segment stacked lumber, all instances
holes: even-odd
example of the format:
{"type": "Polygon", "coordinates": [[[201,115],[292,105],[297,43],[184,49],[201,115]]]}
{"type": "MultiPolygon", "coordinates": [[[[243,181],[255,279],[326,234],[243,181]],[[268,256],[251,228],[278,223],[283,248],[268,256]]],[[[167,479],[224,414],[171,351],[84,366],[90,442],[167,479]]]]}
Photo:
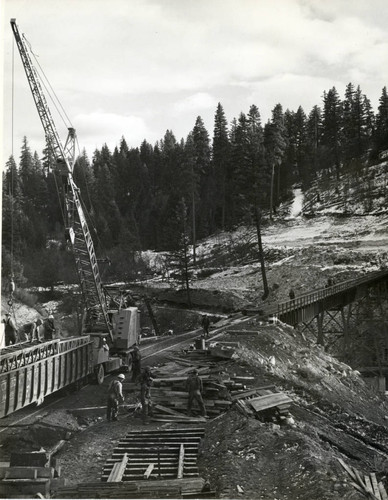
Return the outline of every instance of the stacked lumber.
{"type": "Polygon", "coordinates": [[[244,415],[257,418],[264,420],[271,420],[276,419],[281,420],[289,415],[289,409],[293,399],[281,392],[276,392],[275,386],[270,385],[248,390],[232,396],[232,401],[235,401],[237,407],[244,415]]]}
{"type": "MultiPolygon", "coordinates": [[[[154,380],[154,385],[152,389],[152,398],[154,405],[155,414],[154,419],[165,421],[184,421],[182,420],[193,421],[191,417],[187,417],[188,394],[186,388],[187,374],[186,376],[159,378],[154,380]]],[[[199,369],[198,370],[203,383],[203,399],[208,415],[212,417],[217,416],[222,412],[226,411],[231,405],[228,389],[225,384],[220,383],[218,379],[206,373],[209,368],[199,369]]],[[[196,411],[195,406],[192,410],[196,411]]],[[[191,366],[188,371],[192,370],[191,366]]]]}
{"type": "Polygon", "coordinates": [[[339,462],[344,469],[352,480],[350,483],[355,489],[364,495],[368,498],[372,500],[388,500],[388,495],[386,490],[382,482],[378,482],[375,473],[371,473],[367,475],[362,476],[358,470],[348,465],[341,459],[337,458],[339,462]]]}
{"type": "Polygon", "coordinates": [[[38,494],[48,497],[51,491],[66,483],[63,478],[59,478],[58,471],[53,467],[21,466],[12,466],[8,467],[0,467],[0,498],[11,498],[17,496],[35,495],[38,494]]]}

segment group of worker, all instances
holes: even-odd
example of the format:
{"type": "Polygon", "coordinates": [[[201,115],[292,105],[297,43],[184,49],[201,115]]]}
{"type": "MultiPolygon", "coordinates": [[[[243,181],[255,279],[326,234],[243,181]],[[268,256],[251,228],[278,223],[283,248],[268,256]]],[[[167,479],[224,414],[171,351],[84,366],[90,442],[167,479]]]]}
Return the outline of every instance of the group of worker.
{"type": "MultiPolygon", "coordinates": [[[[146,367],[141,373],[139,378],[140,386],[140,399],[142,410],[142,418],[143,424],[149,424],[149,417],[153,417],[153,408],[151,394],[151,389],[154,379],[150,367],[146,367]]],[[[203,417],[207,417],[206,410],[202,395],[203,389],[203,384],[197,370],[193,368],[186,381],[186,387],[188,394],[188,403],[187,412],[190,417],[192,414],[192,408],[194,401],[196,401],[203,417]]],[[[110,383],[108,390],[107,407],[107,421],[118,421],[119,404],[124,402],[122,383],[125,378],[125,374],[121,373],[110,383]]]]}
{"type": "MultiPolygon", "coordinates": [[[[142,411],[142,418],[143,424],[149,424],[149,419],[153,414],[153,408],[151,394],[151,389],[154,379],[150,367],[145,367],[143,371],[141,368],[141,354],[139,348],[135,346],[132,356],[132,382],[140,382],[140,399],[142,411]]],[[[186,382],[186,389],[188,393],[188,408],[187,406],[188,415],[191,416],[193,403],[196,401],[201,412],[202,416],[206,417],[206,410],[202,396],[203,390],[203,384],[201,379],[198,374],[198,370],[194,369],[190,372],[186,382]]],[[[107,403],[107,421],[118,421],[118,416],[119,404],[124,402],[122,383],[125,378],[124,374],[120,373],[109,385],[107,403]]]]}
{"type": "Polygon", "coordinates": [[[5,335],[5,346],[13,345],[19,342],[39,342],[53,340],[56,331],[54,323],[54,318],[52,314],[42,321],[42,319],[38,318],[31,322],[25,324],[18,330],[14,320],[9,312],[7,312],[4,319],[2,320],[5,325],[4,331],[5,335]]]}

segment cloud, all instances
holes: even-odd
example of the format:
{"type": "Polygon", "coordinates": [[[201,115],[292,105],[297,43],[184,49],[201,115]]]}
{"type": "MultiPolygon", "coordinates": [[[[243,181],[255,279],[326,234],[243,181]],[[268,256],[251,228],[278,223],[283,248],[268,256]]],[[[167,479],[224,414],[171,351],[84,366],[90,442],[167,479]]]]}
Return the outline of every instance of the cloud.
{"type": "Polygon", "coordinates": [[[106,143],[112,153],[114,148],[119,145],[122,137],[129,138],[131,143],[139,144],[150,135],[150,133],[143,119],[136,116],[125,116],[112,113],[107,113],[98,111],[87,114],[80,114],[75,117],[73,122],[76,128],[79,143],[81,150],[85,148],[89,155],[96,149],[101,149],[102,145],[106,143]]]}
{"type": "MultiPolygon", "coordinates": [[[[12,40],[9,17],[16,17],[21,32],[25,32],[47,76],[73,122],[81,116],[91,117],[95,114],[110,123],[109,128],[97,119],[98,130],[90,119],[86,130],[90,143],[99,147],[106,141],[116,145],[122,135],[128,134],[127,143],[141,135],[151,142],[163,136],[166,129],[172,129],[178,138],[186,135],[199,114],[212,125],[216,103],[223,104],[229,120],[255,103],[265,116],[279,101],[286,108],[296,103],[307,111],[313,103],[320,105],[323,91],[335,86],[341,96],[349,82],[359,85],[376,109],[381,90],[388,81],[388,65],[383,65],[388,49],[388,5],[385,0],[374,0],[371,6],[364,1],[322,0],[184,0],[68,0],[64,3],[58,0],[34,0],[34,8],[29,10],[29,0],[5,0],[3,28],[5,63],[5,81],[4,104],[8,118],[11,99],[10,85],[12,70],[12,40]]],[[[15,119],[17,135],[38,136],[29,116],[24,113],[15,119]]],[[[22,71],[16,72],[16,84],[29,87],[22,71]]],[[[84,134],[79,130],[79,139],[84,140],[84,134]]]]}
{"type": "Polygon", "coordinates": [[[217,104],[217,102],[209,93],[200,92],[189,96],[182,100],[175,102],[173,108],[174,114],[177,115],[182,113],[191,112],[198,110],[198,111],[211,108],[210,109],[214,110],[217,104]]]}

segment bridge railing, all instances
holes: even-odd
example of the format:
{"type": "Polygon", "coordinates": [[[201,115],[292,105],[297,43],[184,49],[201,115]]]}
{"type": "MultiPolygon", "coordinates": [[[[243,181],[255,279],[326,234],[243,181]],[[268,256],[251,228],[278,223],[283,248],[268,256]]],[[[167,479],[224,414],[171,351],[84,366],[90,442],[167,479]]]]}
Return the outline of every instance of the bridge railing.
{"type": "Polygon", "coordinates": [[[369,273],[362,277],[352,280],[348,280],[328,287],[304,294],[291,300],[280,303],[278,305],[277,315],[280,317],[284,314],[297,309],[301,309],[309,305],[320,301],[324,299],[354,288],[355,287],[373,282],[381,278],[388,277],[388,270],[378,271],[369,273]]]}

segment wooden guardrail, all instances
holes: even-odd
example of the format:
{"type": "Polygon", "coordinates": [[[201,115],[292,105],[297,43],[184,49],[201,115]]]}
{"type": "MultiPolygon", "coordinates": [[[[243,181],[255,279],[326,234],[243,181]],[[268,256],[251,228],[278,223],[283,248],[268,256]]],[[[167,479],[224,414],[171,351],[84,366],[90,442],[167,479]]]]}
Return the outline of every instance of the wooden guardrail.
{"type": "Polygon", "coordinates": [[[388,270],[371,272],[362,277],[352,280],[348,280],[328,287],[304,294],[291,300],[284,302],[278,304],[276,315],[280,320],[293,325],[305,320],[310,320],[324,310],[337,305],[345,305],[355,300],[357,296],[357,290],[366,289],[371,285],[379,282],[388,281],[388,270]],[[304,310],[306,314],[302,314],[304,310]]]}

